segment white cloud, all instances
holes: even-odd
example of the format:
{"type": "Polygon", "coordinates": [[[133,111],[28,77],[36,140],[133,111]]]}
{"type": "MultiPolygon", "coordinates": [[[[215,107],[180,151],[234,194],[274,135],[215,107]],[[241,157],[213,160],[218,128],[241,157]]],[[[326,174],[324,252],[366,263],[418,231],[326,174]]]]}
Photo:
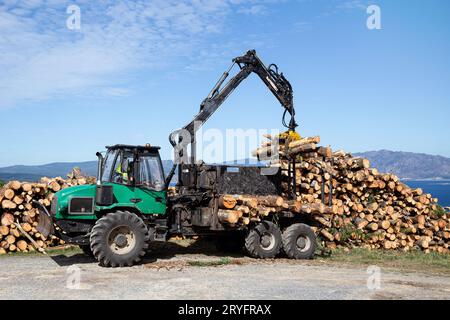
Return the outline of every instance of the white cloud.
{"type": "Polygon", "coordinates": [[[80,0],[75,3],[81,7],[81,30],[75,31],[66,29],[66,9],[70,2],[61,0],[33,0],[19,1],[5,0],[0,6],[0,99],[0,108],[10,107],[24,102],[78,95],[102,94],[115,97],[130,94],[126,85],[134,71],[144,68],[161,67],[181,58],[189,59],[201,50],[210,52],[212,47],[207,40],[209,36],[221,33],[225,27],[231,12],[247,9],[254,14],[265,9],[258,7],[258,1],[224,0],[184,0],[120,1],[108,0],[96,1],[80,0]]]}
{"type": "Polygon", "coordinates": [[[242,13],[250,15],[262,15],[267,13],[267,9],[265,6],[261,5],[252,5],[252,6],[244,8],[239,9],[238,13],[242,13]]]}
{"type": "Polygon", "coordinates": [[[357,9],[364,10],[366,9],[368,5],[367,5],[366,1],[356,0],[349,0],[347,1],[339,2],[337,6],[338,9],[343,9],[352,10],[357,9]]]}

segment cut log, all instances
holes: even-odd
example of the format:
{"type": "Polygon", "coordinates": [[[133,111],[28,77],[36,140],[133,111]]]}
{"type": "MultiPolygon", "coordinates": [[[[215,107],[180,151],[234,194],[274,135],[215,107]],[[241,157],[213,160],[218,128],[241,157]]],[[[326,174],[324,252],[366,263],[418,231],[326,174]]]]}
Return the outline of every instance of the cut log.
{"type": "Polygon", "coordinates": [[[13,199],[15,195],[15,191],[12,189],[6,189],[4,192],[4,198],[10,200],[12,200],[13,199]]]}
{"type": "Polygon", "coordinates": [[[272,196],[268,195],[270,196],[260,196],[256,197],[257,203],[264,206],[277,207],[282,207],[284,203],[284,201],[282,197],[278,196],[272,196]]]}
{"type": "Polygon", "coordinates": [[[3,213],[1,217],[1,225],[4,226],[10,226],[14,221],[14,216],[12,214],[8,213],[3,213]]]}
{"type": "Polygon", "coordinates": [[[322,217],[318,216],[313,216],[314,220],[318,221],[320,224],[326,227],[331,228],[332,224],[331,222],[322,217]]]}
{"type": "Polygon", "coordinates": [[[289,155],[295,155],[301,153],[310,153],[316,150],[318,145],[311,143],[307,144],[301,145],[289,149],[288,152],[289,155]]]}
{"type": "Polygon", "coordinates": [[[26,251],[27,247],[28,246],[26,241],[22,240],[18,241],[16,244],[17,248],[21,251],[26,251]]]}
{"type": "Polygon", "coordinates": [[[390,226],[390,222],[386,220],[385,220],[381,222],[380,223],[380,227],[385,230],[387,230],[390,226]]]}
{"type": "Polygon", "coordinates": [[[347,161],[347,165],[352,167],[354,169],[363,169],[361,168],[368,169],[370,166],[370,162],[368,159],[362,158],[352,158],[347,161]]]}
{"type": "Polygon", "coordinates": [[[326,238],[326,239],[330,241],[334,241],[334,237],[331,233],[324,229],[323,228],[320,232],[320,234],[326,238]]]}
{"type": "Polygon", "coordinates": [[[13,198],[13,202],[17,205],[19,205],[23,203],[24,202],[23,198],[19,197],[20,196],[16,196],[13,198]]]}
{"type": "Polygon", "coordinates": [[[278,154],[278,149],[271,145],[271,146],[264,147],[253,151],[252,154],[253,157],[256,157],[260,159],[269,159],[275,155],[278,154]]]}
{"type": "MultiPolygon", "coordinates": [[[[7,236],[9,234],[9,230],[8,226],[4,225],[1,225],[0,228],[0,235],[3,236],[7,236]]],[[[0,238],[1,240],[1,236],[0,238]]]]}
{"type": "Polygon", "coordinates": [[[238,198],[238,202],[241,204],[253,209],[257,208],[258,207],[258,203],[257,199],[253,197],[248,197],[242,196],[238,198]]]}
{"type": "Polygon", "coordinates": [[[241,211],[233,210],[226,210],[220,209],[218,212],[218,217],[220,222],[225,223],[231,224],[235,224],[240,220],[238,219],[242,216],[242,212],[241,211]]]}
{"type": "Polygon", "coordinates": [[[18,181],[12,181],[8,183],[8,187],[16,191],[18,191],[21,187],[21,183],[18,181]]]}
{"type": "Polygon", "coordinates": [[[239,211],[243,213],[248,214],[250,212],[250,208],[246,206],[240,205],[236,206],[235,205],[234,210],[235,210],[239,211]]]}
{"type": "Polygon", "coordinates": [[[60,184],[56,181],[52,181],[51,183],[50,181],[49,188],[55,192],[57,192],[61,190],[61,188],[60,184]]]}
{"type": "Polygon", "coordinates": [[[289,148],[292,149],[299,146],[307,144],[316,144],[320,143],[320,137],[318,136],[314,136],[316,137],[303,138],[299,140],[294,141],[289,144],[289,148]]]}
{"type": "Polygon", "coordinates": [[[11,245],[12,244],[16,242],[16,237],[12,235],[8,235],[6,238],[6,242],[11,245]]]}
{"type": "Polygon", "coordinates": [[[32,230],[32,226],[28,223],[23,223],[22,225],[21,223],[22,229],[26,232],[30,232],[32,230]]]}
{"type": "Polygon", "coordinates": [[[372,223],[371,223],[367,225],[367,229],[372,230],[370,231],[374,231],[378,230],[378,224],[374,222],[372,223]]]}
{"type": "Polygon", "coordinates": [[[219,208],[224,209],[232,209],[236,206],[237,202],[237,201],[233,196],[227,195],[223,195],[219,197],[219,208]]]}
{"type": "Polygon", "coordinates": [[[322,157],[329,158],[332,156],[332,151],[330,147],[319,147],[318,151],[318,155],[322,157]]]}

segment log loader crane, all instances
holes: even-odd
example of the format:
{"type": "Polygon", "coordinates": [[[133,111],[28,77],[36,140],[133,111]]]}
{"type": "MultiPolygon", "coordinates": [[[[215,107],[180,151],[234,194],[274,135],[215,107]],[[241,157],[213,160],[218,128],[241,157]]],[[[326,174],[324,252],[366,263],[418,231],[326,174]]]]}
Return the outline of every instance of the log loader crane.
{"type": "MultiPolygon", "coordinates": [[[[52,234],[68,243],[79,245],[84,252],[95,257],[102,266],[115,267],[130,266],[140,261],[152,241],[166,241],[173,235],[214,237],[223,249],[244,248],[254,258],[274,258],[283,250],[289,258],[306,259],[313,257],[316,246],[316,235],[299,214],[295,215],[288,210],[265,217],[262,221],[241,225],[226,223],[219,215],[219,198],[225,194],[245,194],[265,196],[281,194],[281,172],[271,175],[261,174],[262,166],[251,166],[210,165],[196,162],[196,130],[205,123],[227,98],[251,73],[255,73],[284,107],[282,122],[290,134],[295,134],[296,123],[292,88],[289,82],[273,63],[267,68],[252,49],[244,55],[233,59],[233,64],[222,76],[201,104],[199,113],[184,127],[170,134],[169,139],[175,151],[175,164],[165,179],[158,146],[147,146],[115,145],[107,147],[106,155],[97,152],[98,168],[97,184],[72,187],[58,191],[52,201],[50,211],[39,202],[35,203],[40,213],[38,229],[45,237],[52,234]],[[177,194],[168,196],[168,187],[178,166],[177,194]],[[232,68],[237,65],[240,70],[225,84],[232,68]],[[190,156],[187,149],[191,145],[190,156]]],[[[291,159],[288,172],[290,196],[294,199],[296,194],[295,159],[291,159]]]]}

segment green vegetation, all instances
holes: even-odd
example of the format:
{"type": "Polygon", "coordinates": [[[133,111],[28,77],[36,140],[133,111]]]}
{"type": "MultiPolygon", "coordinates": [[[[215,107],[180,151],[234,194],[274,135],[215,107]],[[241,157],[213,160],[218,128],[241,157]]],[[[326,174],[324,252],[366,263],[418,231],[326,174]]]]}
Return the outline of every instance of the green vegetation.
{"type": "MultiPolygon", "coordinates": [[[[82,250],[77,246],[67,245],[63,245],[65,246],[50,247],[45,249],[46,253],[50,256],[65,255],[69,256],[77,254],[83,254],[82,250]]],[[[17,252],[0,255],[0,260],[2,257],[15,256],[43,256],[44,254],[36,250],[32,251],[26,252],[17,252]]]]}
{"type": "Polygon", "coordinates": [[[0,179],[0,188],[4,186],[5,184],[5,182],[4,181],[0,179]]]}
{"type": "Polygon", "coordinates": [[[370,194],[367,201],[369,203],[367,204],[371,204],[375,202],[376,202],[375,198],[373,194],[370,194]]]}
{"type": "Polygon", "coordinates": [[[439,216],[437,217],[441,217],[443,216],[447,213],[445,209],[442,206],[438,205],[437,206],[436,210],[433,211],[434,215],[439,216]]]}
{"type": "Polygon", "coordinates": [[[232,262],[234,261],[227,257],[223,257],[218,260],[202,260],[188,261],[188,265],[190,266],[201,267],[208,267],[217,266],[228,265],[234,263],[232,262]]]}
{"type": "Polygon", "coordinates": [[[71,245],[67,246],[50,248],[47,248],[46,250],[47,254],[51,256],[62,255],[67,255],[84,254],[82,250],[77,246],[71,245]]]}
{"type": "Polygon", "coordinates": [[[333,235],[337,234],[335,233],[340,233],[342,242],[346,242],[349,239],[366,239],[368,235],[363,232],[362,230],[358,229],[353,225],[345,225],[338,229],[334,228],[331,229],[333,235]]]}
{"type": "Polygon", "coordinates": [[[331,262],[342,264],[355,265],[376,265],[380,267],[401,271],[411,271],[450,274],[450,255],[432,252],[427,254],[419,250],[413,250],[408,252],[380,250],[371,250],[360,248],[354,248],[350,250],[340,249],[333,250],[332,254],[322,260],[326,263],[331,262]]]}

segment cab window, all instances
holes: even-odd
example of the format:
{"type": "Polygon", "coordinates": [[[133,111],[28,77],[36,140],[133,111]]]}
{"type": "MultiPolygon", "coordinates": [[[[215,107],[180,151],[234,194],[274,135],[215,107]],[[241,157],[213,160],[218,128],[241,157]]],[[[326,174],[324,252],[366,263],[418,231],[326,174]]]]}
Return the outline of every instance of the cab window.
{"type": "Polygon", "coordinates": [[[164,189],[164,178],[162,166],[159,156],[149,154],[145,154],[140,157],[139,180],[139,184],[145,187],[147,187],[155,190],[160,191],[164,189]]]}
{"type": "Polygon", "coordinates": [[[126,151],[121,151],[118,156],[114,166],[114,169],[112,173],[112,180],[111,182],[120,184],[129,185],[133,184],[133,174],[134,156],[132,152],[126,151]]]}

